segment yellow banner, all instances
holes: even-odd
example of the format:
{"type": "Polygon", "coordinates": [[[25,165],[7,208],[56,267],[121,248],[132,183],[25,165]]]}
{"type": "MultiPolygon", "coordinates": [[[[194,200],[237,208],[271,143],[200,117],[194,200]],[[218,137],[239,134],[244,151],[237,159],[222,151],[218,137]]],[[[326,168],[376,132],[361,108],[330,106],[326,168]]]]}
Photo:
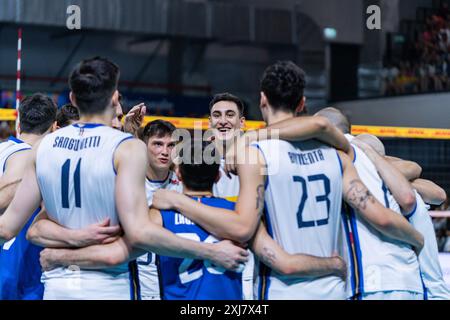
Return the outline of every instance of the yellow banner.
{"type": "MultiPolygon", "coordinates": [[[[354,125],[352,128],[352,134],[356,135],[364,133],[367,133],[375,135],[379,137],[394,138],[407,138],[430,139],[439,139],[450,140],[450,129],[417,128],[399,127],[390,127],[354,125]]],[[[209,119],[174,117],[150,116],[145,116],[144,121],[144,125],[152,121],[160,119],[171,122],[173,124],[178,128],[189,129],[200,128],[204,130],[208,129],[209,119]]],[[[15,109],[0,109],[0,121],[15,121],[17,113],[15,109]]],[[[261,121],[246,121],[245,130],[259,129],[265,127],[265,123],[261,121]]]]}
{"type": "Polygon", "coordinates": [[[17,113],[15,109],[0,109],[0,120],[3,121],[15,121],[16,119],[17,113]]]}
{"type": "Polygon", "coordinates": [[[367,126],[354,125],[356,126],[352,126],[352,134],[356,135],[366,133],[374,135],[380,137],[403,138],[432,139],[439,139],[450,140],[450,129],[424,128],[391,127],[367,126]]]}

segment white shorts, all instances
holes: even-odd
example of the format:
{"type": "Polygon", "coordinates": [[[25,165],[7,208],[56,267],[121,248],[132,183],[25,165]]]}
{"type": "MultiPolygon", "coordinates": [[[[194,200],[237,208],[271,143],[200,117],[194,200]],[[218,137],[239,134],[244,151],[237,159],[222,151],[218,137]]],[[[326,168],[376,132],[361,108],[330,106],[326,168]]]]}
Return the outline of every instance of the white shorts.
{"type": "Polygon", "coordinates": [[[363,294],[362,299],[363,300],[424,300],[423,294],[421,293],[412,292],[408,291],[388,291],[384,292],[379,292],[363,294]]]}
{"type": "Polygon", "coordinates": [[[137,292],[131,286],[129,277],[120,276],[114,279],[93,279],[59,278],[47,279],[44,283],[44,300],[133,300],[137,292]]]}

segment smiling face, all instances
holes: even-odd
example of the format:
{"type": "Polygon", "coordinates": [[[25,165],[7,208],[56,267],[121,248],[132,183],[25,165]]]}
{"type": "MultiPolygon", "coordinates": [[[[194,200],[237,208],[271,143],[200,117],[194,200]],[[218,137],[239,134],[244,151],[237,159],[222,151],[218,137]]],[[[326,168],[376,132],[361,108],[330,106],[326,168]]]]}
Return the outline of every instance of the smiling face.
{"type": "Polygon", "coordinates": [[[216,137],[221,140],[227,140],[233,137],[234,133],[242,128],[243,129],[245,117],[241,117],[239,110],[237,106],[234,102],[230,101],[219,101],[211,107],[210,120],[210,128],[214,129],[216,137]]]}
{"type": "Polygon", "coordinates": [[[149,158],[149,164],[153,169],[158,170],[165,170],[169,171],[172,161],[171,157],[172,151],[175,146],[175,142],[170,135],[166,135],[162,137],[154,136],[149,138],[147,145],[148,154],[149,158]]]}

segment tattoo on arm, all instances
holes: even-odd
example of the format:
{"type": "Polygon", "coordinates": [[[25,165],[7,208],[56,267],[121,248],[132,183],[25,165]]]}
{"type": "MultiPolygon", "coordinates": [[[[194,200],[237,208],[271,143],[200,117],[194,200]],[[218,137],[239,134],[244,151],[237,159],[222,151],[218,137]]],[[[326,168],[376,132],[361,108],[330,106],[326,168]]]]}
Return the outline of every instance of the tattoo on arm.
{"type": "Polygon", "coordinates": [[[264,264],[265,264],[270,267],[274,265],[276,262],[277,258],[275,252],[271,249],[267,247],[265,247],[264,246],[263,251],[261,258],[264,264]]]}
{"type": "Polygon", "coordinates": [[[257,210],[261,210],[263,208],[264,204],[264,193],[265,189],[264,185],[260,184],[257,188],[256,208],[257,210]]]}
{"type": "Polygon", "coordinates": [[[375,199],[370,192],[364,185],[360,180],[354,180],[350,182],[350,187],[346,195],[346,197],[350,205],[354,207],[359,210],[364,210],[366,207],[368,202],[375,203],[375,199]]]}

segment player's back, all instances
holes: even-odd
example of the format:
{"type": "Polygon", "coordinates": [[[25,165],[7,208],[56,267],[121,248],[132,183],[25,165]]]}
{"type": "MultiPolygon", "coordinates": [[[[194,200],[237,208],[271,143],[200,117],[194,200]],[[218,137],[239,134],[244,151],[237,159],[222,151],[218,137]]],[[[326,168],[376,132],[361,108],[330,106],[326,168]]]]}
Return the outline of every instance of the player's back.
{"type": "MultiPolygon", "coordinates": [[[[242,300],[242,273],[227,271],[225,269],[212,265],[209,261],[186,259],[173,258],[164,256],[159,256],[160,263],[159,268],[163,300],[242,300]]],[[[163,226],[179,236],[187,239],[209,243],[213,243],[219,241],[214,236],[179,213],[174,211],[162,211],[163,226]]],[[[204,198],[193,198],[206,205],[230,210],[234,210],[234,204],[224,199],[203,197],[204,198]]]]}
{"type": "MultiPolygon", "coordinates": [[[[344,215],[344,224],[346,228],[349,244],[352,249],[350,260],[355,261],[354,270],[350,270],[349,276],[354,276],[352,283],[353,291],[349,296],[356,294],[395,291],[407,291],[419,294],[423,292],[420,276],[418,259],[411,247],[403,242],[390,239],[371,226],[351,209],[348,214],[344,215]]],[[[384,206],[400,214],[400,207],[378,174],[374,165],[359,147],[353,146],[355,154],[354,165],[362,181],[367,187],[371,194],[384,206]]]]}
{"type": "Polygon", "coordinates": [[[424,202],[422,197],[415,191],[417,206],[415,211],[408,219],[417,231],[423,235],[425,240],[424,246],[419,256],[419,262],[422,275],[422,279],[424,283],[424,294],[426,299],[435,300],[450,300],[450,290],[445,281],[439,259],[439,252],[434,227],[428,211],[428,207],[424,202]]]}
{"type": "MultiPolygon", "coordinates": [[[[114,166],[114,155],[116,148],[124,141],[133,137],[132,136],[106,126],[97,124],[75,124],[59,130],[45,137],[38,148],[36,159],[36,170],[38,183],[49,218],[66,228],[73,229],[81,229],[109,218],[111,225],[119,224],[115,201],[115,186],[116,174],[114,166]]],[[[129,282],[128,275],[129,269],[127,263],[113,268],[96,271],[82,270],[71,271],[67,268],[58,268],[49,272],[45,272],[43,278],[45,282],[51,279],[60,279],[75,278],[83,280],[95,279],[96,281],[118,279],[119,273],[125,282],[129,282]]],[[[70,296],[70,298],[77,298],[77,296],[70,296]]],[[[103,299],[99,295],[96,299],[103,299]]],[[[46,295],[48,290],[46,282],[46,295]]],[[[127,292],[129,298],[129,288],[127,292]]]]}
{"type": "MultiPolygon", "coordinates": [[[[252,144],[259,148],[266,161],[268,173],[266,184],[265,201],[265,220],[269,234],[290,254],[306,254],[321,257],[329,257],[341,247],[338,242],[341,225],[342,185],[342,166],[336,150],[314,141],[299,143],[290,143],[279,140],[268,140],[252,144]]],[[[345,282],[334,276],[312,279],[289,279],[265,268],[261,268],[259,280],[259,295],[261,299],[345,299],[345,282]]]]}
{"type": "Polygon", "coordinates": [[[115,201],[115,182],[116,174],[114,166],[114,153],[119,144],[132,136],[106,126],[93,124],[76,124],[59,130],[45,137],[39,147],[36,160],[36,169],[39,185],[46,208],[50,218],[65,227],[73,229],[78,229],[86,227],[91,224],[100,222],[107,218],[111,219],[111,225],[119,224],[115,201]]]}

